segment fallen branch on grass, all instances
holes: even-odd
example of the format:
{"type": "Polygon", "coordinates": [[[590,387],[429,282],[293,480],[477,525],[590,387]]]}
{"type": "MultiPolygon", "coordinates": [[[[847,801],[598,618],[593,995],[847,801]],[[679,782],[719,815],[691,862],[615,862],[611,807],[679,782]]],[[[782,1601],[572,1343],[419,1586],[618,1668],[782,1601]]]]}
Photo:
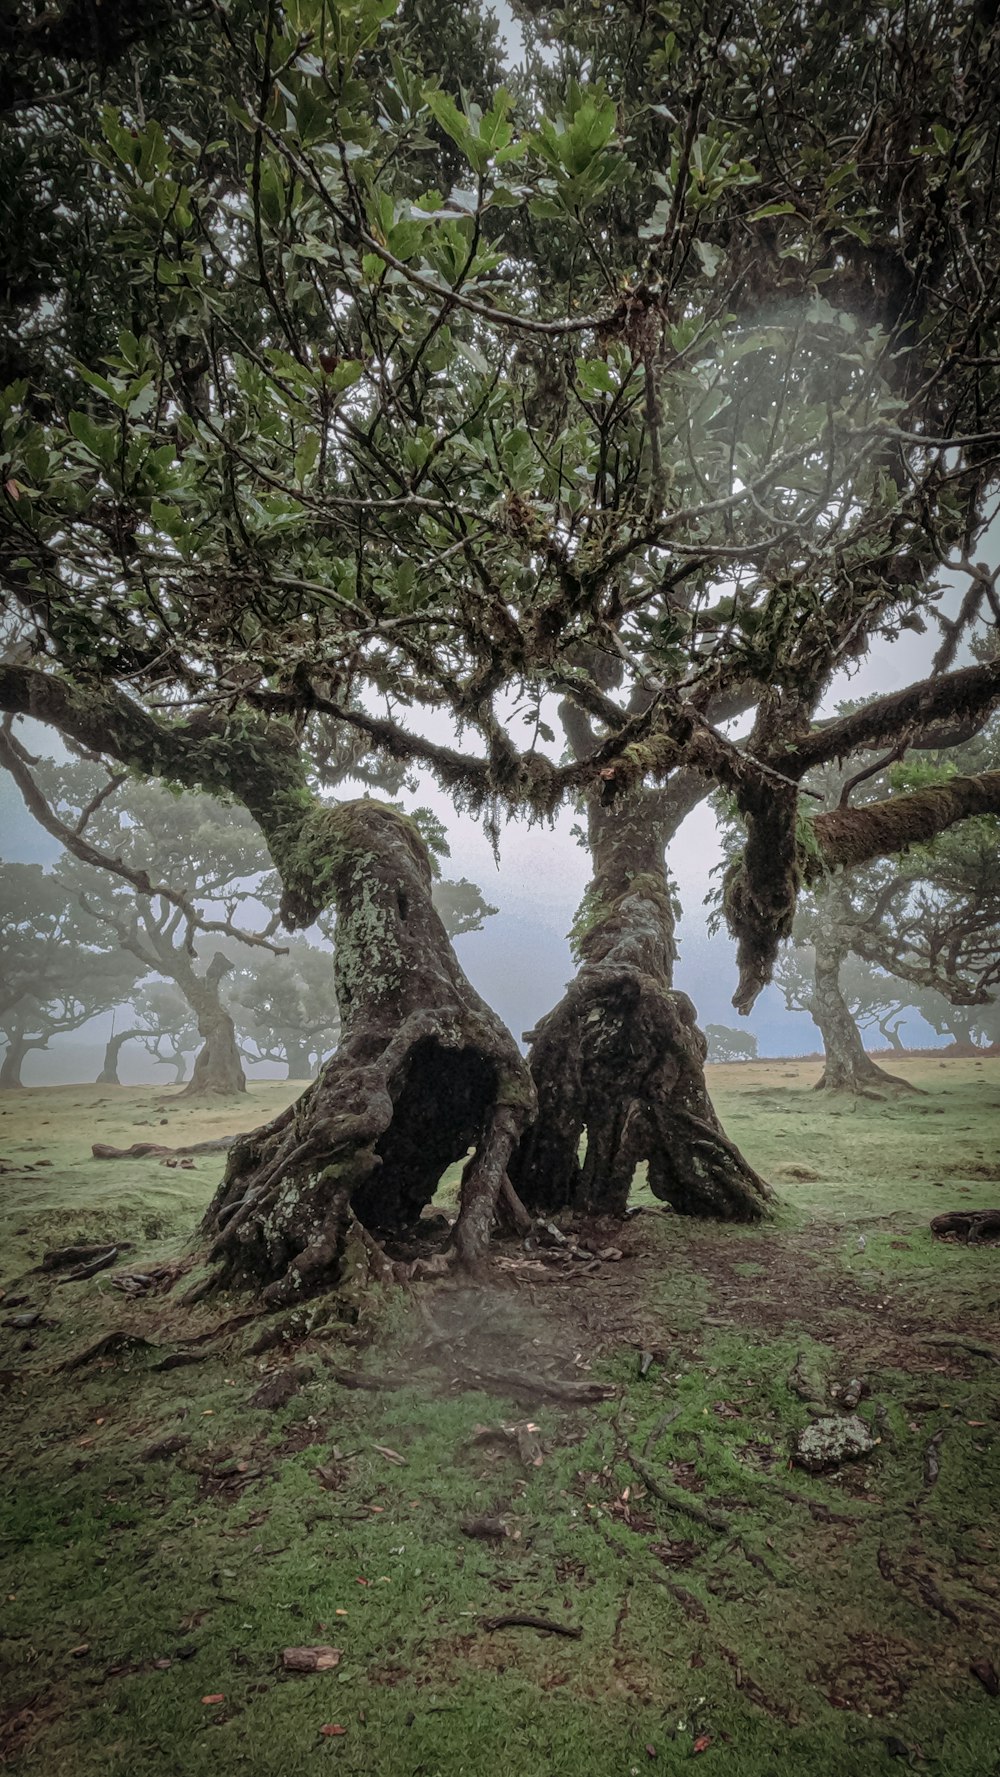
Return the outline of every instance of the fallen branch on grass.
{"type": "Polygon", "coordinates": [[[984,1238],[991,1240],[1000,1240],[1000,1208],[973,1210],[958,1210],[944,1213],[933,1218],[930,1224],[931,1233],[940,1238],[957,1235],[968,1245],[975,1244],[984,1238]]]}
{"type": "Polygon", "coordinates": [[[190,1155],[228,1151],[238,1137],[231,1135],[174,1147],[151,1142],[137,1142],[126,1148],[120,1148],[104,1143],[93,1143],[91,1156],[96,1159],[115,1159],[157,1157],[172,1155],[190,1155]]]}
{"type": "Polygon", "coordinates": [[[119,1242],[113,1248],[113,1243],[106,1240],[98,1244],[74,1245],[45,1251],[37,1270],[45,1272],[84,1265],[97,1258],[108,1253],[110,1248],[119,1253],[131,1250],[132,1242],[119,1242]]]}
{"type": "Polygon", "coordinates": [[[481,1618],[482,1627],[489,1632],[516,1627],[530,1628],[540,1632],[554,1634],[576,1640],[582,1639],[582,1628],[568,1625],[548,1619],[517,1613],[481,1618]]]}

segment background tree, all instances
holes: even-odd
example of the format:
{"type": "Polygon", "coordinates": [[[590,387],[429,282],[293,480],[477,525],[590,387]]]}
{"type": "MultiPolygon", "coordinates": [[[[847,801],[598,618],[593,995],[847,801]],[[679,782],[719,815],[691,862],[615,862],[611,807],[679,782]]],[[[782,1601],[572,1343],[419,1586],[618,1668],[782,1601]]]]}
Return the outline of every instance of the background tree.
{"type": "Polygon", "coordinates": [[[182,1085],[188,1077],[187,1057],[197,1049],[199,1037],[197,1021],[187,1001],[172,983],[148,978],[133,988],[130,1002],[121,1009],[122,1024],[109,1036],[98,1084],[120,1084],[118,1065],[122,1048],[129,1042],[139,1041],[147,1054],[156,1062],[172,1066],[174,1070],[173,1084],[182,1085]]]}
{"type": "Polygon", "coordinates": [[[705,1028],[707,1043],[707,1059],[713,1063],[748,1061],[758,1059],[758,1047],[757,1038],[747,1030],[740,1031],[720,1024],[708,1023],[705,1028]]]}
{"type": "MultiPolygon", "coordinates": [[[[431,1195],[443,1166],[475,1144],[454,1242],[465,1263],[481,1257],[507,1161],[535,1117],[534,1089],[515,1044],[466,983],[431,904],[426,846],[399,815],[372,801],[329,804],[316,778],[320,722],[355,731],[403,765],[423,765],[496,836],[505,811],[544,816],[581,794],[610,812],[692,770],[736,797],[747,835],[724,897],[739,953],[738,1007],[746,1012],[769,976],[803,880],[890,854],[1000,804],[1000,774],[986,771],[799,822],[801,780],[826,761],[952,720],[980,721],[1000,695],[997,663],[952,670],[959,636],[997,601],[978,548],[995,503],[998,285],[996,28],[982,10],[928,0],[900,15],[864,5],[789,14],[737,6],[716,23],[677,9],[567,8],[554,63],[535,56],[517,98],[471,89],[460,106],[425,74],[432,20],[383,0],[291,1],[193,23],[241,146],[207,158],[145,78],[105,110],[91,183],[116,222],[132,312],[104,357],[9,392],[3,409],[5,576],[16,618],[0,702],[142,772],[239,801],[259,824],[282,882],[285,924],[303,929],[335,901],[342,1044],[299,1110],[235,1149],[210,1224],[216,1256],[287,1300],[335,1275],[351,1208],[375,1229],[405,1227],[431,1195]],[[933,617],[942,562],[963,566],[970,590],[930,677],[833,724],[814,720],[832,677],[871,647],[933,617]],[[595,724],[592,750],[555,759],[541,703],[550,694],[577,705],[595,724]],[[739,745],[721,724],[734,699],[748,715],[739,745]],[[536,705],[528,731],[506,717],[536,705]]],[[[670,994],[656,859],[638,892],[609,892],[582,959],[580,1001],[592,995],[602,1097],[629,1104],[631,1056],[648,1052],[650,1094],[586,1190],[617,1206],[633,1153],[657,1145],[656,1188],[682,1208],[755,1216],[767,1198],[709,1114],[692,1008],[670,994]],[[620,972],[627,1007],[589,974],[620,972]]],[[[555,1020],[532,1055],[540,1081],[568,1082],[573,1018],[555,1020]]],[[[553,1175],[525,1161],[521,1188],[541,1206],[553,1175]]],[[[548,1094],[526,1153],[559,1114],[559,1091],[548,1094]]]]}
{"type": "Polygon", "coordinates": [[[916,991],[915,999],[918,1010],[936,1032],[952,1038],[951,1048],[958,1054],[972,1055],[997,1048],[1000,1044],[1000,995],[992,995],[982,1003],[972,1006],[954,1005],[940,995],[925,989],[916,991]]]}
{"type": "Polygon", "coordinates": [[[121,773],[107,773],[89,761],[60,765],[18,757],[7,738],[7,757],[40,817],[69,848],[59,865],[59,876],[94,929],[110,933],[144,973],[171,979],[188,1004],[201,1035],[201,1046],[187,1091],[225,1095],[246,1090],[233,1023],[222,997],[222,983],[235,966],[228,952],[217,945],[216,934],[233,944],[267,945],[271,940],[236,923],[239,912],[276,898],[273,873],[258,830],[244,811],[225,807],[208,796],[178,799],[159,783],[142,784],[121,773]]]}
{"type": "Polygon", "coordinates": [[[306,1081],[312,1078],[320,1061],[334,1049],[340,1029],[333,985],[333,954],[298,937],[289,943],[286,955],[262,955],[241,961],[230,987],[230,1002],[247,1058],[254,1062],[268,1061],[286,1064],[288,1079],[306,1081]]]}
{"type": "Polygon", "coordinates": [[[31,1050],[45,1049],[54,1036],[75,1031],[128,996],[137,972],[133,959],[120,954],[114,944],[94,931],[70,892],[53,876],[37,865],[0,863],[0,1033],[6,1042],[0,1072],[0,1087],[19,1087],[24,1058],[31,1050]]]}
{"type": "MultiPolygon", "coordinates": [[[[826,1062],[817,1089],[852,1092],[908,1089],[908,1083],[887,1073],[868,1056],[840,976],[851,955],[874,970],[854,982],[855,995],[872,1016],[882,1029],[907,990],[931,990],[956,1005],[981,1003],[1000,976],[1000,823],[990,815],[972,819],[897,858],[879,860],[827,880],[819,876],[799,902],[793,936],[812,949],[812,984],[805,992],[794,967],[780,977],[787,1003],[806,1005],[822,1033],[826,1062]]],[[[888,757],[863,755],[813,780],[829,805],[845,806],[853,795],[864,801],[880,799],[892,782],[933,787],[971,769],[994,769],[1000,757],[1000,724],[994,718],[973,738],[956,747],[907,754],[903,744],[888,757]]]]}

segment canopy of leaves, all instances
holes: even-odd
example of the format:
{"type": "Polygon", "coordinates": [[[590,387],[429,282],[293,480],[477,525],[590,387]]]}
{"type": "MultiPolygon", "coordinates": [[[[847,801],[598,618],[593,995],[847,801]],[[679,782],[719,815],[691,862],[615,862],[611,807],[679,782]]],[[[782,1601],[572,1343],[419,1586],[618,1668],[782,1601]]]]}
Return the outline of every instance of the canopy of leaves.
{"type": "Polygon", "coordinates": [[[75,896],[58,879],[35,864],[0,864],[0,1033],[15,1044],[26,1038],[39,1047],[56,1033],[74,1030],[128,996],[138,971],[135,960],[119,951],[113,939],[93,927],[80,908],[75,896]]]}
{"type": "MultiPolygon", "coordinates": [[[[549,19],[532,8],[524,74],[500,88],[494,36],[481,11],[369,0],[264,2],[179,16],[160,42],[97,58],[78,87],[54,72],[44,99],[12,108],[3,154],[37,168],[52,154],[58,218],[23,219],[31,264],[0,417],[1,568],[12,605],[11,641],[81,693],[109,684],[171,716],[191,780],[233,789],[237,768],[195,753],[208,730],[238,740],[244,773],[263,777],[279,749],[284,819],[308,774],[286,762],[296,741],[317,759],[332,721],[402,762],[421,761],[494,824],[503,806],[549,813],[565,795],[597,781],[610,797],[688,763],[739,795],[750,826],[745,879],[728,898],[751,1000],[790,921],[798,875],[794,782],[824,752],[809,726],[827,680],[871,643],[933,618],[940,563],[975,558],[995,500],[1000,246],[993,169],[1000,146],[1000,41],[985,9],[932,0],[908,8],[736,5],[715,21],[687,8],[571,5],[549,19]],[[541,704],[555,690],[595,718],[601,744],[587,761],[554,762],[541,704]],[[734,703],[757,714],[742,752],[710,724],[734,703]],[[443,709],[479,750],[429,739],[425,712],[443,709]],[[528,717],[524,746],[506,731],[512,702],[528,717]],[[83,324],[82,279],[103,339],[83,324]]],[[[978,571],[964,622],[997,605],[992,578],[978,571]]],[[[939,691],[942,709],[975,701],[968,679],[939,691]]],[[[23,709],[36,693],[8,672],[7,706],[23,709]]],[[[983,669],[975,707],[1000,694],[997,671],[983,669]]]]}

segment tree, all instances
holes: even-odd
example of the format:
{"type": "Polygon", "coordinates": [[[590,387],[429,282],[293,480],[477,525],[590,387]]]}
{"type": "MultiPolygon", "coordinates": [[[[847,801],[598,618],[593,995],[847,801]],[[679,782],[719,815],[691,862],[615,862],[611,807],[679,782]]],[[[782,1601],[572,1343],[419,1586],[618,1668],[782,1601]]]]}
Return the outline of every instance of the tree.
{"type": "MultiPolygon", "coordinates": [[[[806,1005],[822,1033],[826,1062],[816,1089],[873,1093],[911,1089],[908,1083],[884,1071],[868,1056],[841,980],[846,959],[852,955],[877,972],[863,970],[854,990],[875,1004],[869,1010],[884,1031],[906,988],[932,990],[957,1005],[982,1002],[1000,977],[1000,822],[987,814],[911,848],[903,858],[876,861],[826,880],[819,877],[799,903],[793,936],[812,947],[812,988],[805,994],[794,966],[781,974],[787,1002],[806,1005]]],[[[907,754],[903,743],[888,757],[865,757],[816,777],[813,785],[829,804],[847,805],[853,793],[868,799],[881,797],[892,780],[913,786],[946,783],[963,770],[995,766],[1000,755],[1000,724],[993,720],[962,746],[907,754]]]]}
{"type": "MultiPolygon", "coordinates": [[[[130,1012],[138,1023],[121,1034],[124,1041],[138,1039],[155,1062],[174,1067],[174,1084],[181,1085],[187,1080],[187,1056],[197,1049],[199,1038],[198,1023],[186,999],[172,982],[147,979],[133,995],[130,1012]]],[[[118,1042],[118,1037],[112,1037],[111,1043],[118,1042]]]]}
{"type": "Polygon", "coordinates": [[[970,1055],[996,1049],[1000,1044],[1000,995],[994,995],[982,1003],[972,1006],[953,1005],[942,996],[926,990],[918,991],[914,997],[917,1009],[937,1033],[952,1036],[952,1048],[959,1054],[970,1055]]]}
{"type": "Polygon", "coordinates": [[[515,98],[475,73],[460,106],[432,76],[483,38],[479,12],[457,16],[448,64],[429,9],[391,0],[265,2],[258,14],[185,20],[214,77],[206,107],[228,117],[215,154],[184,128],[183,81],[108,83],[95,171],[82,198],[114,222],[130,312],[110,287],[106,354],[77,368],[60,333],[52,375],[36,364],[4,400],[4,581],[18,616],[0,704],[140,773],[234,800],[257,821],[281,880],[284,923],[300,930],[335,903],[342,1043],[297,1109],[236,1147],[207,1231],[224,1274],[252,1274],[278,1302],[335,1277],[351,1211],[376,1231],[406,1226],[430,1197],[442,1167],[474,1146],[454,1239],[462,1262],[480,1261],[509,1159],[529,1209],[566,1198],[619,1207],[635,1158],[649,1151],[653,1187],[681,1209],[759,1216],[768,1194],[720,1131],[707,1098],[693,1007],[670,988],[670,910],[659,850],[642,837],[644,797],[687,795],[690,775],[735,797],[747,836],[725,891],[745,1013],[770,975],[803,881],[889,855],[1000,805],[1000,773],[989,770],[800,821],[801,780],[823,762],[960,719],[975,726],[1000,699],[998,663],[953,668],[958,640],[998,598],[978,558],[996,479],[998,215],[992,182],[1000,44],[986,11],[928,0],[906,10],[733,7],[715,28],[683,9],[564,8],[555,57],[534,56],[515,98]],[[494,834],[508,811],[544,818],[573,797],[594,817],[595,889],[574,998],[540,1027],[529,1074],[513,1040],[466,982],[433,907],[426,845],[399,813],[368,799],[333,803],[317,773],[331,725],[436,778],[494,834]],[[930,677],[831,724],[815,717],[830,677],[878,642],[933,619],[942,563],[961,565],[970,589],[930,677]],[[593,742],[559,759],[546,717],[556,696],[589,719],[593,742]],[[591,1109],[636,1104],[606,1138],[591,1109]],[[590,1142],[582,1173],[572,1135],[585,1111],[590,1142]],[[574,1079],[573,1044],[584,1031],[587,1078],[574,1079]],[[735,705],[749,725],[739,744],[725,728],[735,705]],[[621,874],[635,829],[637,873],[621,874]]]}
{"type": "Polygon", "coordinates": [[[263,955],[243,962],[234,978],[230,999],[242,1039],[252,1045],[248,1059],[285,1062],[289,1080],[310,1081],[320,1060],[335,1047],[339,1028],[333,984],[333,955],[300,938],[290,941],[286,955],[263,955]]]}
{"type": "MultiPolygon", "coordinates": [[[[252,946],[271,941],[234,923],[240,910],[259,898],[276,900],[269,860],[256,827],[242,811],[225,808],[206,796],[178,799],[159,783],[141,785],[121,773],[106,773],[90,762],[57,766],[50,760],[27,761],[9,737],[0,741],[0,750],[38,817],[69,847],[59,866],[59,876],[93,926],[112,935],[144,972],[172,980],[195,1018],[202,1042],[187,1093],[228,1095],[246,1090],[232,1018],[223,1001],[220,987],[235,965],[228,952],[215,946],[214,935],[252,946]],[[199,967],[199,945],[209,956],[199,967]]],[[[116,1054],[105,1056],[105,1071],[116,1074],[116,1054]]]]}
{"type": "MultiPolygon", "coordinates": [[[[311,1080],[321,1060],[334,1049],[341,1029],[333,982],[333,950],[336,944],[335,922],[323,918],[319,924],[332,949],[322,949],[300,938],[289,941],[282,954],[262,953],[241,963],[230,991],[230,1000],[241,1036],[252,1046],[247,1059],[284,1062],[289,1080],[311,1080]]],[[[437,857],[448,854],[443,832],[430,829],[427,810],[418,810],[420,829],[428,845],[435,874],[431,897],[450,939],[482,928],[484,920],[496,912],[485,900],[478,886],[466,880],[441,879],[437,857]]]]}
{"type": "Polygon", "coordinates": [[[756,1037],[746,1031],[742,1032],[722,1024],[706,1024],[705,1031],[708,1046],[707,1059],[713,1063],[756,1060],[758,1055],[758,1046],[756,1037]]]}
{"type": "Polygon", "coordinates": [[[46,1049],[54,1036],[76,1030],[126,996],[136,975],[134,963],[91,932],[74,899],[57,880],[38,865],[5,863],[0,866],[0,1033],[5,1041],[0,1088],[20,1086],[23,1061],[32,1049],[46,1049]]]}

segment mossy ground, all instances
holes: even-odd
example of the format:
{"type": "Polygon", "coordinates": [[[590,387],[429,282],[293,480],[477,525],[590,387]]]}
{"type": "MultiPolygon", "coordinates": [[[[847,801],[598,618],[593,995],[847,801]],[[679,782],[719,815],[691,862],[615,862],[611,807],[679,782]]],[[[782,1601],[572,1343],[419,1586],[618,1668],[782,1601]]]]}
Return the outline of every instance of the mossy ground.
{"type": "MultiPolygon", "coordinates": [[[[0,1756],[11,1770],[74,1777],[203,1777],[220,1772],[289,1777],[313,1770],[451,1777],[508,1767],[522,1777],[625,1777],[642,1770],[673,1772],[695,1756],[730,1777],[866,1777],[906,1762],[953,1777],[980,1777],[1000,1769],[1000,1708],[969,1668],[1000,1656],[995,1464],[1000,1368],[940,1335],[994,1345],[1000,1252],[935,1243],[926,1228],[932,1213],[996,1200],[1000,1062],[903,1063],[928,1096],[856,1107],[810,1094],[815,1063],[712,1069],[712,1090],[730,1132],[783,1197],[773,1225],[747,1229],[686,1222],[650,1207],[621,1231],[626,1258],[575,1278],[505,1248],[490,1286],[374,1292],[293,1340],[253,1353],[272,1316],[190,1343],[250,1306],[236,1299],[184,1309],[181,1290],[131,1303],[102,1275],[64,1286],[28,1271],[48,1244],[110,1236],[133,1240],[130,1269],[177,1256],[220,1172],[215,1155],[188,1169],[88,1159],[90,1141],[193,1140],[231,1127],[232,1111],[182,1104],[168,1092],[65,1088],[8,1094],[0,1103],[0,1206],[5,1224],[3,1319],[41,1308],[38,1326],[2,1329],[4,1469],[0,1756]],[[811,1411],[787,1384],[799,1354],[820,1399],[855,1376],[868,1384],[860,1410],[883,1438],[875,1458],[819,1480],[789,1467],[790,1442],[811,1411]],[[494,1370],[602,1380],[617,1387],[613,1400],[570,1410],[470,1391],[427,1326],[444,1322],[465,1358],[494,1370]],[[282,1672],[281,1649],[315,1642],[341,1649],[337,1670],[302,1677],[282,1672]],[[543,1460],[527,1467],[511,1445],[478,1441],[476,1429],[531,1420],[543,1460]],[[651,1495],[631,1457],[725,1523],[713,1529],[651,1495]],[[500,1612],[539,1615],[582,1630],[578,1640],[482,1625],[500,1612]],[[147,1340],[75,1369],[58,1367],[112,1328],[147,1340]],[[302,1386],[283,1408],[253,1406],[261,1382],[294,1364],[302,1386]],[[493,1544],[463,1534],[464,1520],[499,1516],[509,1535],[493,1544]],[[346,1387],[333,1372],[389,1382],[382,1390],[346,1387]],[[201,1360],[157,1371],[172,1352],[201,1360]]],[[[235,1114],[248,1124],[274,1112],[293,1088],[257,1088],[235,1114]]]]}

